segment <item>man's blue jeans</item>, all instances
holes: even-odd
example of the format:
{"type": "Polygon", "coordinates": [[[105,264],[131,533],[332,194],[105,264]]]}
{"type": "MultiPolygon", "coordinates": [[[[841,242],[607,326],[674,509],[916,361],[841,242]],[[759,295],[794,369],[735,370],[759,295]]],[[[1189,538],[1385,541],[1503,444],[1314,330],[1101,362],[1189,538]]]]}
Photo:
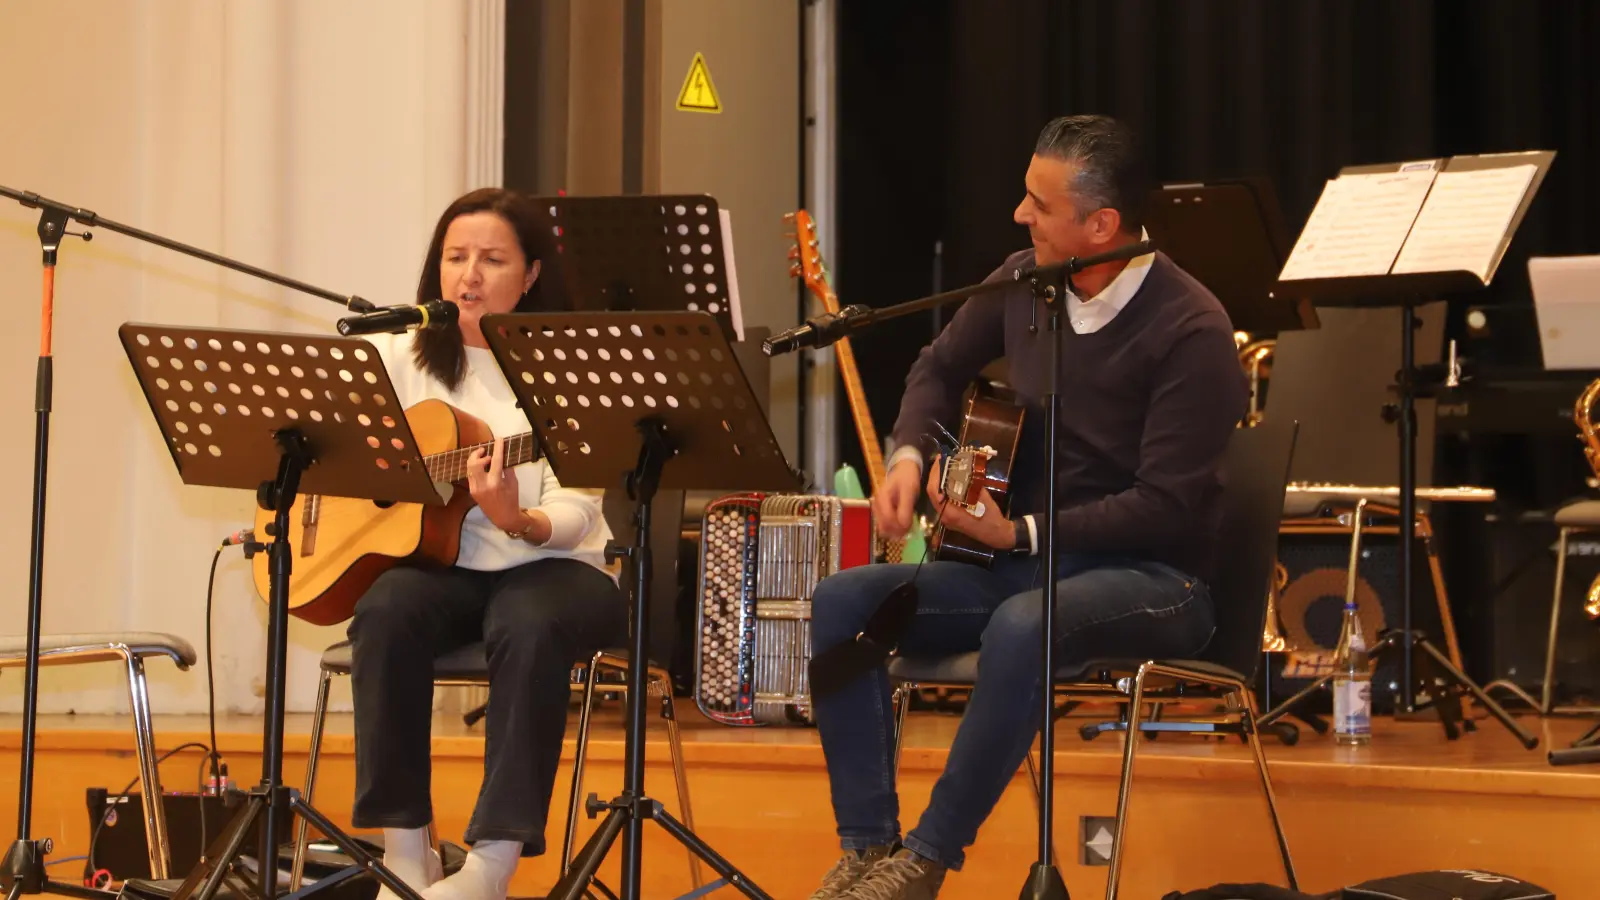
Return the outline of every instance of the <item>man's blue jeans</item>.
{"type": "MultiPolygon", "coordinates": [[[[959,870],[966,850],[1018,768],[1038,732],[1041,704],[1042,559],[1001,558],[992,570],[957,562],[928,562],[915,577],[920,602],[915,619],[898,645],[901,656],[936,657],[980,650],[978,678],[941,775],[917,827],[904,839],[905,847],[959,870]]],[[[1213,611],[1206,585],[1165,565],[1124,559],[1064,557],[1058,571],[1055,655],[1061,667],[1092,658],[1190,658],[1204,648],[1213,631],[1213,611]]],[[[900,841],[899,809],[892,765],[893,720],[887,671],[879,667],[835,693],[814,699],[814,711],[825,755],[838,831],[843,849],[858,849],[900,841]]],[[[845,570],[819,582],[813,601],[813,644],[815,654],[854,638],[892,588],[912,578],[915,565],[872,565],[845,570]]]]}

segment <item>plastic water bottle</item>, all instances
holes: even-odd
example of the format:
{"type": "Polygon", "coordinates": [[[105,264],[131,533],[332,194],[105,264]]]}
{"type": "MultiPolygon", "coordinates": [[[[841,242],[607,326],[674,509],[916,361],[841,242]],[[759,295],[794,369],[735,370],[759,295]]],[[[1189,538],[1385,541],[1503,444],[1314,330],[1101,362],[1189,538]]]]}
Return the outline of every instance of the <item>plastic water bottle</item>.
{"type": "Polygon", "coordinates": [[[1345,604],[1341,631],[1334,657],[1333,694],[1335,742],[1342,745],[1366,745],[1371,741],[1371,666],[1354,602],[1345,604]]]}

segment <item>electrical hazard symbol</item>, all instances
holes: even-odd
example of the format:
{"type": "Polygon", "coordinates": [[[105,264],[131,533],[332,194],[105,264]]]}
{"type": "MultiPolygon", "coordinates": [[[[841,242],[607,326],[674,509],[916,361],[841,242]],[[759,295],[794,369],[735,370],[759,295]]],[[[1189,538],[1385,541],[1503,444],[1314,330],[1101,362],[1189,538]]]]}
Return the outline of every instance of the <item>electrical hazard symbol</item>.
{"type": "Polygon", "coordinates": [[[676,102],[676,108],[681,111],[712,113],[720,113],[722,108],[708,68],[702,54],[697,52],[694,57],[690,68],[676,102]]]}

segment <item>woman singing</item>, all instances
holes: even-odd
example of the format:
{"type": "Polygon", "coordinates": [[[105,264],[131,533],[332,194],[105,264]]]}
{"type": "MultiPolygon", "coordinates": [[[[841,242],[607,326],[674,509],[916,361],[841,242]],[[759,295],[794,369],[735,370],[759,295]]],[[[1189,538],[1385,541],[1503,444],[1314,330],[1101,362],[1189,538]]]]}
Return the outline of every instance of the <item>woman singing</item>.
{"type": "MultiPolygon", "coordinates": [[[[458,561],[448,570],[398,566],[383,574],[357,604],[348,632],[352,646],[357,782],[352,818],[356,828],[383,828],[386,867],[430,900],[504,900],[519,857],[543,854],[545,827],[564,736],[573,663],[625,638],[625,600],[602,557],[610,532],[602,516],[600,492],[563,488],[543,460],[514,468],[503,468],[503,444],[497,440],[492,452],[476,451],[469,464],[469,487],[476,506],[464,520],[458,561]],[[430,817],[430,732],[433,686],[430,659],[481,639],[486,644],[491,688],[486,724],[484,779],[465,838],[472,847],[462,869],[445,880],[425,833],[430,817]]],[[[548,256],[529,200],[510,191],[483,188],[456,199],[439,218],[423,263],[416,301],[444,299],[460,308],[455,325],[373,338],[403,406],[437,398],[486,422],[498,438],[530,430],[479,326],[484,315],[532,309],[539,301],[541,259],[548,256]]],[[[395,900],[385,888],[379,900],[395,900]]]]}

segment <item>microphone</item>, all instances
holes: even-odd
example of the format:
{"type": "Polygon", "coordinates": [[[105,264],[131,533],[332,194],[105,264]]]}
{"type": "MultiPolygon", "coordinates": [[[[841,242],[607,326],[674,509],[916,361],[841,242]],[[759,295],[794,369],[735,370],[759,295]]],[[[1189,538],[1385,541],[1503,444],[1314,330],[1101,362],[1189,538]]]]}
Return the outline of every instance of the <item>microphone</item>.
{"type": "Polygon", "coordinates": [[[418,305],[403,305],[379,308],[374,311],[338,320],[337,329],[342,336],[350,336],[380,333],[398,333],[419,328],[438,328],[454,323],[458,319],[459,309],[455,304],[441,300],[434,300],[418,305]]]}
{"type": "Polygon", "coordinates": [[[763,341],[763,352],[768,356],[791,352],[803,348],[813,348],[831,345],[848,334],[853,320],[864,316],[870,312],[870,308],[864,305],[853,305],[842,309],[837,313],[826,313],[810,318],[802,325],[789,329],[763,341]]]}

